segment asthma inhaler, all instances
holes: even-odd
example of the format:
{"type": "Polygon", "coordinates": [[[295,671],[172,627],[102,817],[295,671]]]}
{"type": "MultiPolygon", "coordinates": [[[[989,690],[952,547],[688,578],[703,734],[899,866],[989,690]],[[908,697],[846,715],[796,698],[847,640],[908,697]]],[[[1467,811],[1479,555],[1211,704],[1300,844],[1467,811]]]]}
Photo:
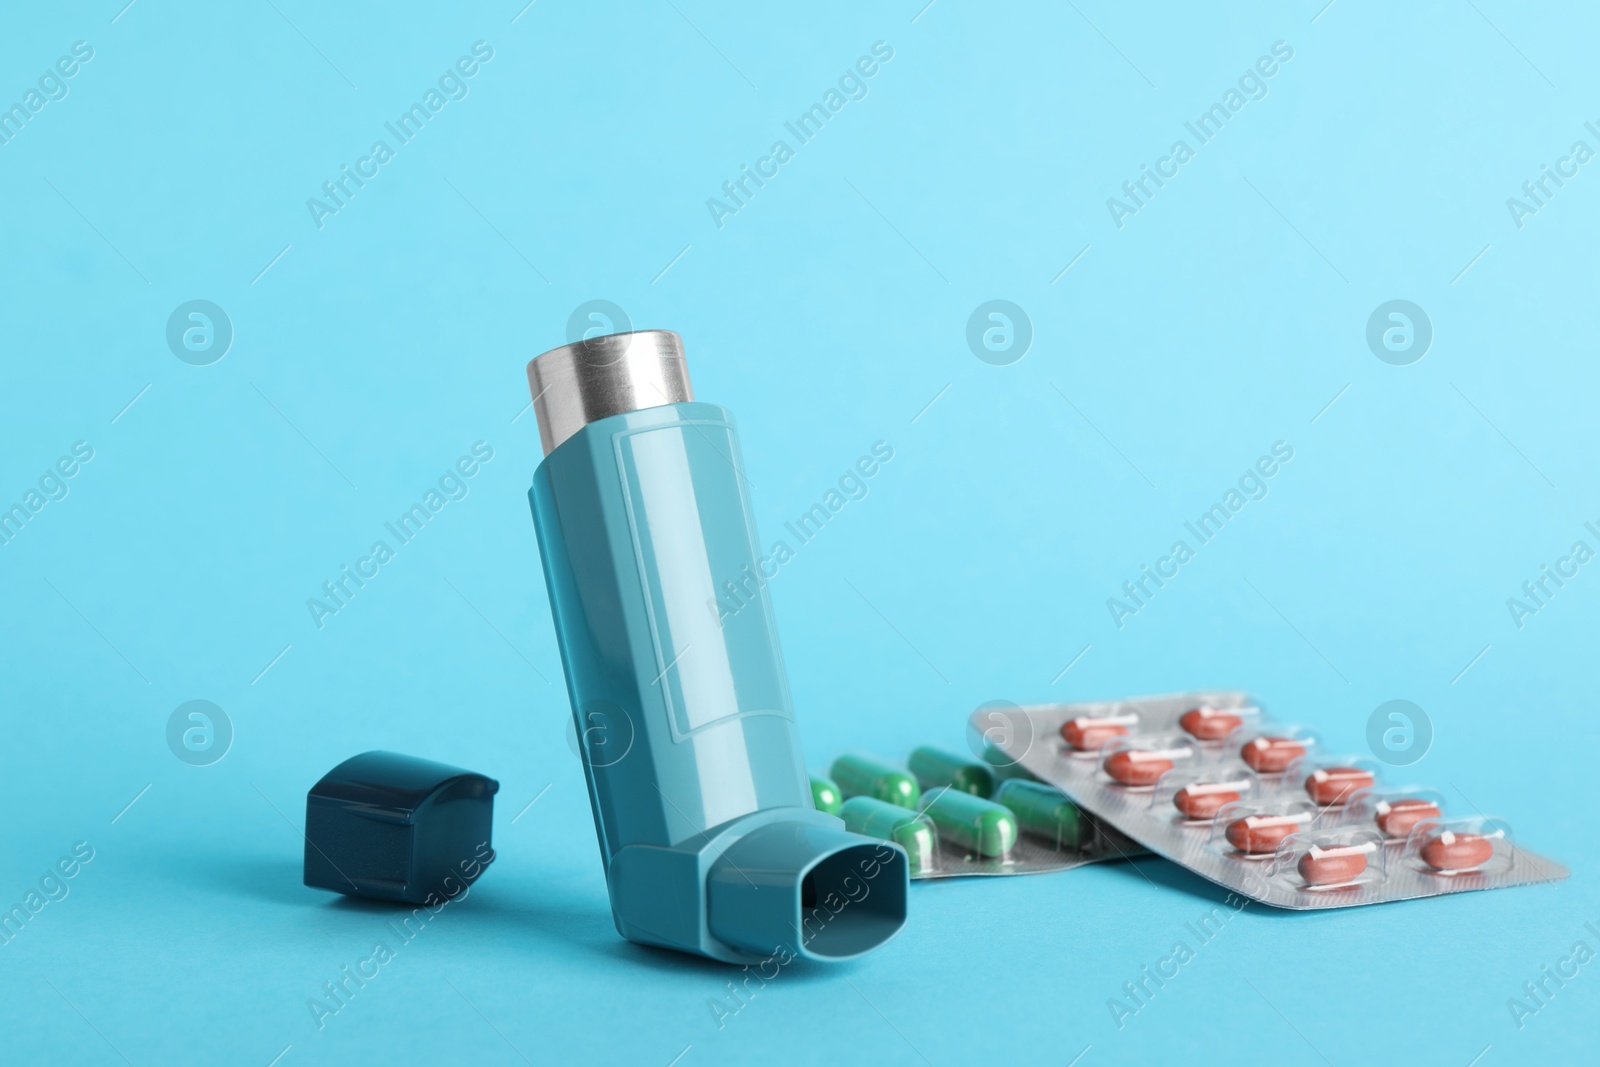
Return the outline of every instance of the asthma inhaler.
{"type": "Polygon", "coordinates": [[[794,957],[841,961],[869,951],[895,935],[905,922],[910,866],[900,846],[844,831],[842,820],[814,809],[766,587],[749,579],[759,562],[735,429],[727,410],[693,400],[680,337],[666,330],[600,336],[546,352],[526,368],[545,457],[535,473],[529,496],[617,930],[632,941],[744,964],[794,957]],[[717,604],[727,582],[740,589],[742,606],[732,611],[717,604]]]}

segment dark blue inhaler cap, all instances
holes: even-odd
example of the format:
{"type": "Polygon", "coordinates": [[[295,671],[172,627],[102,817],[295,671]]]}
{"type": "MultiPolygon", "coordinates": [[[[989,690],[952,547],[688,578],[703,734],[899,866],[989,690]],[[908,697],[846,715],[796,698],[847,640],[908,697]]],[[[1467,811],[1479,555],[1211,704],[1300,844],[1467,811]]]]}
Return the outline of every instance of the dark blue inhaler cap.
{"type": "Polygon", "coordinates": [[[440,763],[390,752],[372,751],[350,758],[329,771],[308,793],[305,825],[304,884],[358,897],[426,904],[456,897],[481,875],[495,855],[490,845],[493,798],[500,785],[493,778],[440,763]]]}

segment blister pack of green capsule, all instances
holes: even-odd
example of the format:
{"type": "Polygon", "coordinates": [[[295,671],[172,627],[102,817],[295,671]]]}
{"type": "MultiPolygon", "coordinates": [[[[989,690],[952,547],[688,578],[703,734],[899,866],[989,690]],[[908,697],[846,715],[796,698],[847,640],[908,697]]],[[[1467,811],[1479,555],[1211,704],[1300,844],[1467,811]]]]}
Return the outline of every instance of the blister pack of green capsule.
{"type": "Polygon", "coordinates": [[[1042,782],[995,750],[986,750],[984,758],[964,756],[927,745],[912,750],[903,766],[867,754],[851,753],[834,759],[828,774],[810,777],[815,808],[841,817],[850,831],[899,844],[907,853],[913,880],[1045,873],[1143,853],[1143,849],[1116,829],[1101,824],[1054,787],[1042,782]]]}

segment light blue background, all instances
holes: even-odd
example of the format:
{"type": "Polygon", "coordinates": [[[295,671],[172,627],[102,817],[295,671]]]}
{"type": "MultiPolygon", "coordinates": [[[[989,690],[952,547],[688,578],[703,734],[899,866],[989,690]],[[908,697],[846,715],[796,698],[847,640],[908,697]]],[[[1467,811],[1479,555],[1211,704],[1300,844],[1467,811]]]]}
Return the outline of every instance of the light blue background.
{"type": "Polygon", "coordinates": [[[1505,1003],[1600,921],[1594,805],[1595,563],[1518,630],[1505,602],[1600,518],[1594,427],[1598,162],[1517,228],[1505,202],[1600,119],[1592,10],[1505,2],[1110,5],[800,4],[502,2],[425,5],[103,1],[11,7],[0,33],[0,101],[15,101],[78,39],[96,55],[0,154],[1,502],[9,506],[80,439],[96,456],[0,553],[4,720],[0,896],[8,907],[80,839],[96,856],[0,953],[4,1059],[23,1063],[673,1062],[1147,1062],[1213,1053],[1285,1064],[1591,1062],[1600,1014],[1600,963],[1591,963],[1519,1031],[1505,1003]],[[1238,685],[1352,750],[1379,702],[1403,696],[1429,711],[1437,738],[1410,778],[1512,821],[1524,843],[1572,865],[1568,883],[1312,916],[1245,911],[1120,1031],[1105,1004],[1222,898],[1219,890],[1159,862],[914,887],[911,924],[883,951],[838,969],[791,966],[719,1030],[709,1009],[729,970],[620,942],[612,929],[524,494],[540,453],[521,368],[564,337],[573,308],[599,297],[686,338],[697,394],[737,413],[764,542],[817,501],[880,439],[895,457],[770,585],[811,764],[851,746],[898,757],[922,741],[958,745],[973,706],[1238,685]],[[299,885],[304,791],[334,763],[371,747],[426,755],[498,777],[495,867],[318,1031],[305,1002],[386,935],[388,912],[299,885]],[[1104,603],[1280,439],[1295,459],[1122,630],[1104,603]],[[304,604],[481,439],[495,459],[321,631],[304,604]],[[322,230],[304,204],[480,39],[495,58],[322,230]],[[1104,203],[1281,39],[1295,58],[1120,231],[1104,203]],[[721,230],[705,204],[881,39],[895,58],[721,230]],[[168,714],[191,698],[217,701],[233,718],[234,748],[210,768],[179,763],[163,740],[168,714]],[[198,297],[225,307],[237,333],[230,353],[208,368],[180,363],[163,340],[171,310],[198,297]],[[1420,363],[1391,367],[1365,346],[1368,314],[1394,297],[1425,307],[1436,336],[1420,363]],[[994,297],[1025,307],[1036,337],[1020,363],[989,366],[965,346],[968,314],[994,297]]]}

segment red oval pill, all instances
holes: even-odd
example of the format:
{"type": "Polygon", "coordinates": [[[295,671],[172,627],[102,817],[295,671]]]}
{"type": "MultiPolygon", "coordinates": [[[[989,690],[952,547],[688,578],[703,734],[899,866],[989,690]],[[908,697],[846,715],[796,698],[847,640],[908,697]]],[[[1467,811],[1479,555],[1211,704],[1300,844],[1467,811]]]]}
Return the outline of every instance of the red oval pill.
{"type": "Polygon", "coordinates": [[[1254,770],[1264,773],[1281,773],[1296,759],[1305,755],[1306,747],[1300,740],[1284,737],[1265,736],[1254,738],[1241,748],[1241,758],[1254,770]]]}
{"type": "Polygon", "coordinates": [[[1368,865],[1367,854],[1370,847],[1357,845],[1328,847],[1313,846],[1298,860],[1297,869],[1308,885],[1317,886],[1336,885],[1352,881],[1365,871],[1368,865]]]}
{"type": "Polygon", "coordinates": [[[1427,839],[1420,849],[1420,855],[1424,863],[1439,871],[1454,871],[1468,870],[1481,866],[1494,855],[1494,842],[1478,834],[1458,833],[1446,830],[1427,839]]]}
{"type": "Polygon", "coordinates": [[[1127,724],[1113,720],[1082,716],[1065,722],[1060,731],[1062,737],[1071,746],[1082,751],[1097,751],[1113,739],[1127,735],[1129,731],[1127,724]]]}
{"type": "Polygon", "coordinates": [[[1378,804],[1375,816],[1376,827],[1388,837],[1405,837],[1415,825],[1425,819],[1438,818],[1441,813],[1437,803],[1421,798],[1405,798],[1378,804]]]}
{"type": "Polygon", "coordinates": [[[1371,787],[1374,783],[1374,776],[1370,771],[1355,767],[1332,767],[1318,769],[1308,776],[1304,784],[1307,793],[1321,806],[1343,804],[1355,791],[1371,787]]]}
{"type": "Polygon", "coordinates": [[[1200,784],[1196,783],[1178,790],[1173,797],[1174,806],[1188,819],[1210,819],[1225,805],[1240,800],[1240,794],[1228,785],[1200,784]]]}
{"type": "Polygon", "coordinates": [[[1254,815],[1235,820],[1226,827],[1225,836],[1229,843],[1238,850],[1249,853],[1272,852],[1288,836],[1302,828],[1303,822],[1300,818],[1293,816],[1254,815]]]}
{"type": "Polygon", "coordinates": [[[1111,778],[1121,784],[1132,786],[1152,786],[1160,777],[1174,766],[1173,760],[1160,753],[1128,748],[1114,753],[1105,760],[1102,767],[1111,778]]]}
{"type": "Polygon", "coordinates": [[[1185,712],[1179,719],[1179,726],[1192,736],[1202,741],[1221,741],[1243,722],[1243,717],[1221,709],[1209,708],[1196,708],[1185,712]]]}

